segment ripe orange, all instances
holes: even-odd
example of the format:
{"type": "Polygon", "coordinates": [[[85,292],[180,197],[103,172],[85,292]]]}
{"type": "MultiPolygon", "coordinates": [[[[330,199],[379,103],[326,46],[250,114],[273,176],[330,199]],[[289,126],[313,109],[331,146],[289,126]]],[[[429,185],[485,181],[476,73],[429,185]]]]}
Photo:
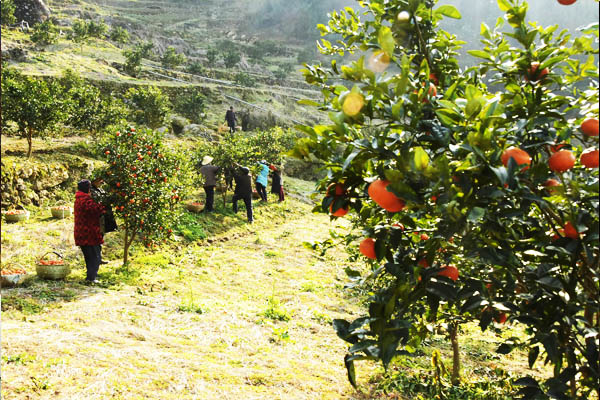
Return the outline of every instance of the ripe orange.
{"type": "Polygon", "coordinates": [[[525,76],[525,80],[535,82],[542,80],[547,76],[549,72],[548,68],[545,68],[540,71],[539,68],[541,63],[537,62],[532,62],[525,76]]]}
{"type": "Polygon", "coordinates": [[[569,221],[565,224],[564,229],[564,235],[572,239],[578,239],[579,237],[579,233],[570,221],[569,221]]]}
{"type": "Polygon", "coordinates": [[[599,166],[599,150],[594,148],[588,148],[581,154],[580,159],[580,163],[587,168],[598,168],[599,166]]]}
{"type": "Polygon", "coordinates": [[[335,195],[338,196],[345,194],[345,189],[342,183],[332,183],[328,186],[327,191],[327,196],[332,196],[332,192],[335,188],[335,195]]]}
{"type": "Polygon", "coordinates": [[[571,151],[567,150],[560,150],[552,155],[549,160],[548,163],[551,170],[557,172],[562,172],[566,171],[570,169],[574,166],[575,162],[575,157],[571,151]]]}
{"type": "Polygon", "coordinates": [[[599,120],[595,118],[589,118],[591,119],[587,119],[581,124],[580,128],[583,133],[588,136],[598,136],[599,134],[599,120]]]}
{"type": "Polygon", "coordinates": [[[525,151],[519,148],[515,147],[510,147],[504,151],[501,157],[501,161],[505,167],[507,166],[510,158],[513,158],[518,165],[526,164],[527,166],[523,167],[520,171],[524,171],[528,169],[531,162],[531,158],[529,154],[525,151]]]}
{"type": "Polygon", "coordinates": [[[393,212],[397,212],[402,210],[405,206],[405,202],[394,194],[386,189],[390,182],[385,180],[378,179],[369,185],[368,189],[368,193],[371,199],[381,207],[388,211],[393,212]]]}
{"type": "Polygon", "coordinates": [[[500,314],[494,318],[496,322],[501,323],[499,324],[503,324],[505,323],[507,319],[507,315],[504,313],[502,313],[500,314]]]}
{"type": "Polygon", "coordinates": [[[420,239],[423,240],[428,240],[429,238],[430,237],[426,234],[424,233],[420,235],[420,239]]]}
{"type": "Polygon", "coordinates": [[[432,82],[436,85],[439,85],[439,80],[435,74],[434,73],[430,73],[429,77],[432,82]]]}
{"type": "Polygon", "coordinates": [[[375,246],[375,241],[371,238],[366,238],[360,243],[359,248],[360,252],[366,257],[370,259],[376,259],[375,246]]]}
{"type": "Polygon", "coordinates": [[[555,191],[554,187],[560,186],[560,184],[556,179],[550,178],[544,184],[549,193],[553,194],[555,191]]]}
{"type": "Polygon", "coordinates": [[[333,216],[340,217],[341,217],[347,214],[348,212],[348,207],[346,206],[340,208],[333,212],[333,202],[330,206],[330,212],[333,216]]]}
{"type": "Polygon", "coordinates": [[[558,3],[562,5],[570,5],[576,2],[578,0],[558,0],[558,3]]]}
{"type": "Polygon", "coordinates": [[[447,265],[440,271],[439,271],[437,275],[447,277],[454,281],[458,279],[459,275],[459,271],[458,270],[455,266],[451,265],[447,265]]]}

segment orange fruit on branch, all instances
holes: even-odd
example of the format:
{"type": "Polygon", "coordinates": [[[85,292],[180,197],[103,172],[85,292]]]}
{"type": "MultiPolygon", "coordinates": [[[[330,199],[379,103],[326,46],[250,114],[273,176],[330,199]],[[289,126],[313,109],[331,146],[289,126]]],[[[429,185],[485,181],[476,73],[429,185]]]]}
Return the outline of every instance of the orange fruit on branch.
{"type": "Polygon", "coordinates": [[[599,150],[594,148],[588,148],[581,154],[580,159],[580,163],[587,168],[598,168],[599,166],[599,150]]]}
{"type": "Polygon", "coordinates": [[[585,135],[590,136],[598,136],[599,134],[599,120],[595,118],[592,118],[584,120],[580,127],[581,130],[585,135]]]}
{"type": "Polygon", "coordinates": [[[532,62],[524,78],[528,81],[536,82],[542,80],[547,76],[549,72],[548,68],[544,68],[541,70],[539,70],[540,64],[539,62],[532,62]]]}
{"type": "Polygon", "coordinates": [[[332,183],[328,186],[327,191],[327,196],[329,196],[334,195],[332,192],[334,191],[335,196],[340,196],[345,194],[346,192],[344,187],[343,184],[339,183],[332,183]]]}
{"type": "Polygon", "coordinates": [[[531,158],[529,154],[525,151],[519,148],[515,147],[510,147],[504,151],[501,157],[501,161],[506,168],[511,157],[513,158],[518,165],[522,165],[526,164],[527,165],[520,170],[523,171],[528,169],[531,162],[531,158]]]}
{"type": "Polygon", "coordinates": [[[402,210],[405,206],[405,202],[401,199],[400,199],[393,193],[387,190],[387,186],[391,183],[389,181],[385,180],[378,179],[370,184],[368,188],[368,193],[371,199],[381,207],[388,211],[393,212],[397,212],[402,210]]]}
{"type": "Polygon", "coordinates": [[[555,172],[564,172],[570,169],[574,166],[575,162],[575,157],[571,151],[567,150],[560,150],[553,154],[549,159],[548,163],[551,170],[555,172]]]}
{"type": "Polygon", "coordinates": [[[346,206],[340,208],[333,212],[333,202],[330,206],[330,213],[334,216],[338,217],[342,217],[346,215],[348,212],[348,207],[346,206]]]}
{"type": "Polygon", "coordinates": [[[375,241],[371,238],[366,238],[360,243],[359,248],[360,252],[366,257],[370,259],[376,259],[375,246],[375,241]]]}
{"type": "Polygon", "coordinates": [[[570,221],[569,221],[565,224],[564,229],[564,235],[572,239],[578,239],[579,237],[579,233],[570,221]]]}
{"type": "Polygon", "coordinates": [[[459,275],[459,271],[458,270],[455,266],[451,265],[447,265],[440,271],[439,271],[437,275],[447,277],[454,281],[458,279],[459,275]]]}

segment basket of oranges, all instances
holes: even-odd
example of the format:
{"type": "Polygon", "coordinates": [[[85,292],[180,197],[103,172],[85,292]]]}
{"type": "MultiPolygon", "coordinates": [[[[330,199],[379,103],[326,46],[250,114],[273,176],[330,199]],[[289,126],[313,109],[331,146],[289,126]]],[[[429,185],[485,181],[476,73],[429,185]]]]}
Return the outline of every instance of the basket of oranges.
{"type": "Polygon", "coordinates": [[[64,279],[70,272],[70,267],[65,262],[63,258],[59,253],[50,251],[46,253],[37,261],[36,266],[36,270],[38,277],[43,279],[56,280],[64,279]],[[50,254],[54,254],[59,258],[46,258],[50,254]]]}
{"type": "Polygon", "coordinates": [[[71,207],[64,205],[58,205],[60,206],[55,206],[50,208],[53,217],[59,219],[63,219],[72,215],[73,211],[71,207]]]}
{"type": "Polygon", "coordinates": [[[28,219],[30,214],[28,210],[22,209],[12,209],[14,210],[10,210],[6,211],[5,216],[5,220],[8,222],[18,222],[23,221],[28,219]]]}
{"type": "Polygon", "coordinates": [[[27,272],[22,268],[12,267],[7,268],[3,268],[0,273],[1,274],[0,285],[2,287],[14,287],[19,285],[24,282],[27,277],[27,272]]]}

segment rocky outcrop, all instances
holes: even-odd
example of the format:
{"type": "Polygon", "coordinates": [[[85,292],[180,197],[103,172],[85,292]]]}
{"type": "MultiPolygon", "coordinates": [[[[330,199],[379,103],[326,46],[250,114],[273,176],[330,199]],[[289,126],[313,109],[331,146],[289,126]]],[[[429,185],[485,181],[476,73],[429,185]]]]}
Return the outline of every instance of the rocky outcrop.
{"type": "Polygon", "coordinates": [[[15,16],[18,22],[23,21],[23,20],[27,22],[31,25],[41,22],[48,18],[50,15],[50,10],[43,0],[14,0],[15,8],[15,16]]]}

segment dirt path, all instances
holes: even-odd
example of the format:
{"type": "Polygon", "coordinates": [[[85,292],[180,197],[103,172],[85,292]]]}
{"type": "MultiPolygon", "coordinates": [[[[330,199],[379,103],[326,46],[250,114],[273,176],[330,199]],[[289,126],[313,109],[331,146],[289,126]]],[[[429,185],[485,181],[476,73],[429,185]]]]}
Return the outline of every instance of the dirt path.
{"type": "MultiPolygon", "coordinates": [[[[78,288],[81,292],[76,300],[63,302],[38,314],[25,314],[15,311],[2,314],[2,398],[7,399],[317,399],[363,398],[347,384],[343,358],[345,346],[331,328],[331,319],[357,314],[358,308],[343,297],[343,255],[335,252],[323,259],[304,248],[301,242],[324,238],[330,226],[327,217],[310,214],[308,205],[295,205],[308,211],[303,218],[287,220],[278,226],[252,226],[249,234],[207,246],[188,246],[173,254],[148,255],[141,272],[142,286],[124,286],[118,290],[94,287],[78,288]]],[[[2,295],[16,296],[15,289],[3,289],[2,295]]]]}

